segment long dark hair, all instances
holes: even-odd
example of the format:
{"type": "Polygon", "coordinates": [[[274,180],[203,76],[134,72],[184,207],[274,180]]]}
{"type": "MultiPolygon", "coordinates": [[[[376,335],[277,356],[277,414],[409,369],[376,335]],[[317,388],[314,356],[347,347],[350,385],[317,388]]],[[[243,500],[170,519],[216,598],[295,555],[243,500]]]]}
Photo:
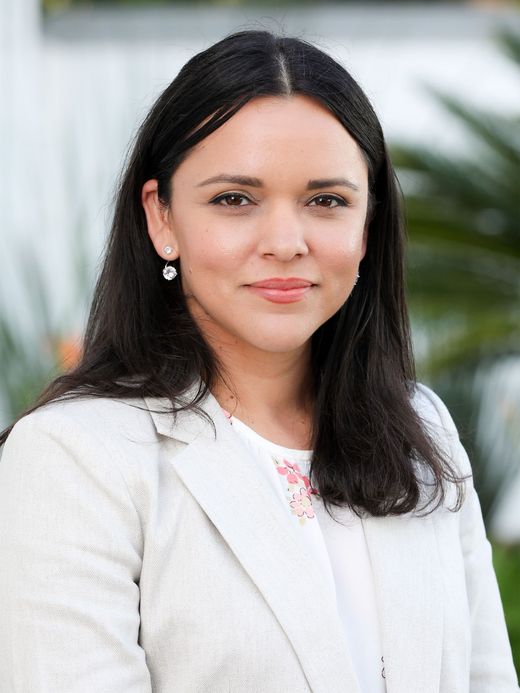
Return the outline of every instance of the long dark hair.
{"type": "MultiPolygon", "coordinates": [[[[162,262],[149,239],[141,197],[143,183],[157,178],[160,200],[169,205],[172,174],[194,146],[234,115],[246,103],[257,96],[304,94],[315,98],[330,110],[357,142],[369,166],[370,216],[367,251],[361,265],[359,281],[347,303],[312,336],[312,375],[315,399],[311,477],[329,513],[331,505],[351,507],[355,512],[377,515],[400,514],[417,509],[422,496],[417,462],[429,473],[431,491],[422,510],[436,507],[445,499],[446,483],[456,483],[458,508],[462,499],[461,479],[435,443],[411,404],[415,375],[404,289],[404,232],[399,191],[378,119],[362,90],[344,68],[312,44],[298,38],[277,36],[267,31],[250,30],[234,33],[190,59],[156,102],[138,132],[117,191],[113,223],[86,330],[82,360],[74,370],[55,379],[26,414],[56,399],[89,395],[115,398],[153,396],[169,398],[173,411],[180,409],[179,396],[199,377],[203,385],[189,406],[200,411],[199,404],[220,375],[218,360],[189,313],[179,282],[165,282],[161,275],[162,262]]],[[[0,444],[4,443],[12,426],[1,433],[0,444]]],[[[182,272],[182,263],[175,261],[178,272],[182,272]]]]}

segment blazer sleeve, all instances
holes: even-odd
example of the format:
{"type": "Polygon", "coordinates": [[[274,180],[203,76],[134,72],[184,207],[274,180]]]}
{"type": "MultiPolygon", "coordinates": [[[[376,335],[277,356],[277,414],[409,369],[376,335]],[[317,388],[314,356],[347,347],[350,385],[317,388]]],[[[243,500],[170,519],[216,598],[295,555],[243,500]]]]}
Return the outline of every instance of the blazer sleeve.
{"type": "Polygon", "coordinates": [[[112,456],[85,426],[51,405],[50,412],[45,408],[29,415],[16,424],[7,441],[0,463],[0,683],[0,691],[12,693],[123,693],[150,693],[152,689],[143,649],[139,646],[139,579],[142,551],[142,540],[139,519],[123,478],[112,456]]]}
{"type": "Polygon", "coordinates": [[[466,583],[471,622],[472,642],[470,677],[470,693],[516,693],[520,690],[515,670],[497,581],[492,562],[492,548],[487,538],[478,496],[474,487],[470,463],[466,452],[460,441],[458,433],[452,418],[442,400],[430,390],[429,395],[441,419],[443,429],[447,436],[452,459],[461,474],[470,474],[465,490],[466,494],[464,503],[460,511],[460,541],[464,559],[466,583]]]}

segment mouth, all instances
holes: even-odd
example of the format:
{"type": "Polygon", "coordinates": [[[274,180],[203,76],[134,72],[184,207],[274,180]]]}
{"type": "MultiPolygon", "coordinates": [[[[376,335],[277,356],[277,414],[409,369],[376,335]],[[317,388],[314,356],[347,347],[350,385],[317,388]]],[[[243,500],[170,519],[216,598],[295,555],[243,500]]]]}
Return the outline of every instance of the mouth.
{"type": "Polygon", "coordinates": [[[272,278],[255,282],[246,286],[251,292],[273,303],[292,303],[302,300],[306,294],[310,292],[315,285],[311,281],[304,279],[291,277],[289,278],[272,278]]]}

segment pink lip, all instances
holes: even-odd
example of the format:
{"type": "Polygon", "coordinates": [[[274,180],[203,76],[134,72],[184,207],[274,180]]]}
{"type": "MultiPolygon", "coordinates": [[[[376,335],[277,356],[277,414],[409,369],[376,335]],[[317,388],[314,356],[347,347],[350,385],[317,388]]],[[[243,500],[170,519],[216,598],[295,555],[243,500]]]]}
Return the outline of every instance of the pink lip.
{"type": "Polygon", "coordinates": [[[284,304],[299,301],[313,286],[312,282],[304,279],[296,278],[272,278],[265,280],[259,281],[246,286],[254,293],[271,302],[284,304]]]}

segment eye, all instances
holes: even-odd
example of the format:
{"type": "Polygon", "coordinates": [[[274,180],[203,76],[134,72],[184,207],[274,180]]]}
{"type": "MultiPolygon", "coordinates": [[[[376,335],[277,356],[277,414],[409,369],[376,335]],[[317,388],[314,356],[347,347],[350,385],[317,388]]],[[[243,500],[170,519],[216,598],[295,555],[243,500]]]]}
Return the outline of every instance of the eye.
{"type": "Polygon", "coordinates": [[[340,206],[348,206],[344,199],[338,196],[326,194],[322,194],[317,196],[311,200],[309,204],[313,202],[320,202],[316,206],[325,208],[326,209],[331,209],[340,206]],[[334,204],[320,204],[324,201],[326,203],[336,203],[334,204]]]}
{"type": "Polygon", "coordinates": [[[245,204],[241,204],[240,200],[245,200],[249,201],[249,198],[240,193],[232,192],[230,193],[222,194],[211,200],[211,204],[223,206],[233,207],[237,207],[246,206],[245,204]],[[230,204],[221,204],[222,200],[230,201],[230,204]]]}

